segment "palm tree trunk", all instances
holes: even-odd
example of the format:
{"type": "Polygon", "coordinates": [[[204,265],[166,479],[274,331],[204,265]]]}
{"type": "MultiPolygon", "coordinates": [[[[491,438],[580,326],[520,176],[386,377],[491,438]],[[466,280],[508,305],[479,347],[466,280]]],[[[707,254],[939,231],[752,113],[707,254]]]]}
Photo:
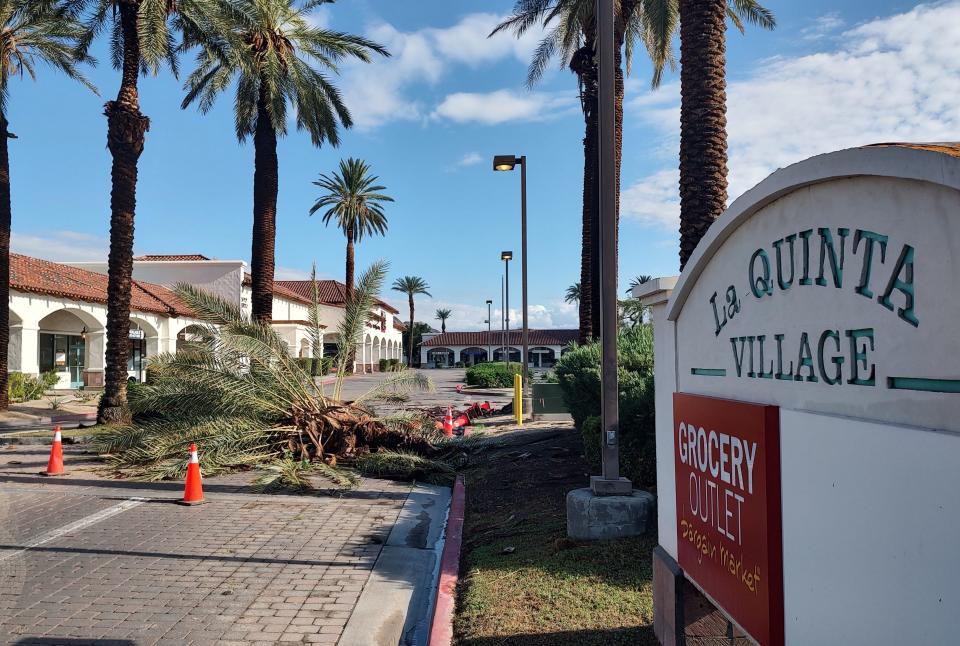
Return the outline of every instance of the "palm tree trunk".
{"type": "Polygon", "coordinates": [[[8,377],[9,308],[9,279],[10,275],[9,256],[11,221],[11,198],[8,147],[8,123],[4,113],[0,111],[0,410],[6,410],[9,406],[8,377]]]}
{"type": "Polygon", "coordinates": [[[355,265],[354,242],[354,232],[352,228],[348,228],[346,232],[347,243],[346,250],[345,285],[345,302],[348,303],[353,299],[355,284],[355,265]]]}
{"type": "Polygon", "coordinates": [[[706,231],[725,209],[727,197],[727,151],[725,73],[725,24],[727,0],[679,0],[681,55],[681,102],[680,189],[681,206],[680,225],[680,266],[682,270],[706,231]]]}
{"type": "Polygon", "coordinates": [[[599,290],[594,290],[598,257],[596,253],[595,224],[598,214],[598,202],[596,192],[596,178],[598,142],[597,69],[594,61],[593,40],[588,38],[587,43],[572,57],[570,67],[578,77],[581,95],[581,101],[585,122],[585,132],[583,142],[584,154],[582,221],[581,274],[580,280],[581,290],[578,306],[579,312],[579,343],[586,343],[594,339],[599,326],[594,324],[598,310],[599,290]]]}
{"type": "Polygon", "coordinates": [[[252,318],[261,323],[270,323],[272,319],[273,290],[275,263],[276,209],[278,189],[277,135],[267,108],[266,84],[261,80],[257,106],[258,113],[254,140],[255,154],[253,228],[251,257],[252,273],[252,318]]]}
{"type": "Polygon", "coordinates": [[[413,366],[414,327],[414,319],[415,315],[414,310],[414,301],[413,296],[411,293],[409,297],[410,323],[409,332],[408,363],[408,367],[412,368],[413,366]]]}
{"type": "Polygon", "coordinates": [[[137,18],[139,0],[129,0],[119,3],[120,21],[123,38],[123,59],[121,84],[117,99],[106,104],[105,113],[108,119],[108,148],[112,154],[110,247],[108,259],[108,292],[104,392],[98,408],[98,422],[103,424],[124,422],[130,417],[126,402],[127,368],[129,348],[130,305],[133,262],[134,223],[136,202],[137,164],[145,143],[145,135],[149,128],[149,120],[139,110],[137,76],[140,70],[140,54],[137,18]]]}
{"type": "MultiPolygon", "coordinates": [[[[355,272],[354,243],[354,232],[352,228],[348,228],[346,232],[347,241],[346,252],[345,283],[345,304],[350,303],[353,299],[354,294],[355,272]]],[[[351,346],[349,359],[347,363],[349,373],[353,372],[356,356],[356,350],[355,346],[351,346]]]]}

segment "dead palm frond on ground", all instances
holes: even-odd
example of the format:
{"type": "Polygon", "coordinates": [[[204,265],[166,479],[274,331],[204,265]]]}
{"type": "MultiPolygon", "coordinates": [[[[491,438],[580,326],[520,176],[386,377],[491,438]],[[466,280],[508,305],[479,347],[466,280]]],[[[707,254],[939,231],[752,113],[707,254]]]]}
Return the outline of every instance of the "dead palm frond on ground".
{"type": "MultiPolygon", "coordinates": [[[[111,465],[134,476],[154,480],[183,476],[190,442],[198,444],[202,471],[207,475],[259,467],[266,469],[255,485],[265,492],[279,488],[308,489],[310,475],[323,477],[340,487],[358,482],[352,468],[375,475],[414,476],[452,473],[453,464],[464,459],[456,444],[437,441],[432,422],[410,413],[379,416],[376,404],[403,402],[414,389],[433,389],[429,378],[408,369],[388,375],[377,386],[353,401],[341,401],[342,370],[332,396],[328,398],[310,374],[290,354],[287,343],[269,325],[250,320],[236,306],[189,285],[177,285],[176,292],[204,324],[178,352],[158,355],[150,362],[150,380],[130,389],[131,423],[115,427],[98,438],[98,449],[107,455],[111,465]]],[[[343,367],[362,330],[384,280],[387,263],[377,262],[361,276],[339,329],[337,368],[343,367]]],[[[474,445],[467,443],[462,450],[472,450],[474,445]]]]}

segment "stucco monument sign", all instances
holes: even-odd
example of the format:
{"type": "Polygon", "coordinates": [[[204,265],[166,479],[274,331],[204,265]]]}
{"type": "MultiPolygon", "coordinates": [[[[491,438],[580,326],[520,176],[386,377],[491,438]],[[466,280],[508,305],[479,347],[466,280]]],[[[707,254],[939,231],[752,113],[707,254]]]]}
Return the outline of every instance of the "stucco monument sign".
{"type": "Polygon", "coordinates": [[[634,292],[652,307],[655,328],[659,541],[655,558],[656,632],[663,643],[677,643],[684,627],[682,589],[688,580],[738,628],[759,644],[955,643],[960,630],[960,388],[960,147],[952,144],[918,145],[876,145],[819,156],[778,171],[736,201],[710,229],[679,279],[658,279],[634,292]]]}

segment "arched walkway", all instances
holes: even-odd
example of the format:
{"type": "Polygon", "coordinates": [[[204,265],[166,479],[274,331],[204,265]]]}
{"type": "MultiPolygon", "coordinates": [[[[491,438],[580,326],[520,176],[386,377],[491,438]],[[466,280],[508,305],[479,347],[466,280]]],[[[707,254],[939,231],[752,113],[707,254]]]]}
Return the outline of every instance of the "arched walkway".
{"type": "Polygon", "coordinates": [[[460,361],[467,367],[488,361],[487,350],[479,347],[469,347],[460,351],[460,361]]]}
{"type": "MultiPolygon", "coordinates": [[[[90,371],[98,371],[102,380],[104,337],[104,327],[94,316],[81,310],[70,308],[64,308],[47,314],[38,322],[37,345],[37,352],[39,372],[56,372],[59,378],[57,388],[80,388],[95,379],[84,379],[90,371]]],[[[21,352],[25,353],[30,351],[21,337],[21,352]]],[[[91,383],[90,385],[101,385],[101,383],[91,383]]]]}
{"type": "Polygon", "coordinates": [[[534,347],[529,349],[528,361],[530,366],[536,368],[550,368],[554,366],[556,362],[556,355],[553,349],[546,347],[534,347]]]}
{"type": "Polygon", "coordinates": [[[427,353],[427,367],[438,368],[444,368],[453,367],[455,360],[455,354],[453,350],[448,348],[430,348],[427,353]]]}
{"type": "MultiPolygon", "coordinates": [[[[509,351],[509,361],[513,363],[519,363],[521,360],[521,349],[511,347],[509,351]]],[[[493,349],[493,360],[496,362],[501,362],[505,360],[506,353],[503,347],[493,349]]]]}

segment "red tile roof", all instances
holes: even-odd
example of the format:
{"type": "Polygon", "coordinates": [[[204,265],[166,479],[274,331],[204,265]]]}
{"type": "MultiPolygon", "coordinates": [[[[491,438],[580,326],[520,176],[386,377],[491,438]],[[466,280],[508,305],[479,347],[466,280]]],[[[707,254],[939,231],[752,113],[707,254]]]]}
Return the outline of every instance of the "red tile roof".
{"type": "MultiPolygon", "coordinates": [[[[18,291],[104,304],[107,302],[107,275],[18,254],[10,253],[10,288],[18,291]]],[[[168,316],[194,316],[189,308],[168,288],[150,283],[133,280],[131,292],[131,310],[156,313],[168,316]]]]}
{"type": "MultiPolygon", "coordinates": [[[[483,347],[490,346],[498,347],[502,345],[502,333],[498,331],[487,332],[482,331],[478,332],[446,332],[423,342],[421,346],[430,347],[471,346],[483,347]]],[[[577,329],[564,329],[538,330],[530,329],[528,342],[529,346],[559,345],[564,346],[578,340],[579,334],[577,329]]],[[[510,330],[508,344],[512,346],[522,346],[522,330],[510,330]]]]}
{"type": "MultiPolygon", "coordinates": [[[[345,284],[335,280],[317,280],[319,300],[324,304],[339,307],[345,306],[345,284]]],[[[285,280],[283,281],[275,281],[275,284],[298,294],[312,303],[312,284],[310,280],[285,280]]],[[[395,314],[399,311],[387,303],[378,299],[378,304],[384,309],[395,314]]]]}
{"type": "MultiPolygon", "coordinates": [[[[307,305],[312,305],[312,299],[303,296],[297,292],[288,288],[281,284],[282,281],[274,281],[274,295],[307,305]]],[[[244,273],[243,285],[248,287],[252,286],[252,276],[248,273],[244,273]]]]}
{"type": "Polygon", "coordinates": [[[209,261],[211,259],[201,254],[148,254],[145,255],[134,257],[134,260],[139,261],[209,261]]]}

